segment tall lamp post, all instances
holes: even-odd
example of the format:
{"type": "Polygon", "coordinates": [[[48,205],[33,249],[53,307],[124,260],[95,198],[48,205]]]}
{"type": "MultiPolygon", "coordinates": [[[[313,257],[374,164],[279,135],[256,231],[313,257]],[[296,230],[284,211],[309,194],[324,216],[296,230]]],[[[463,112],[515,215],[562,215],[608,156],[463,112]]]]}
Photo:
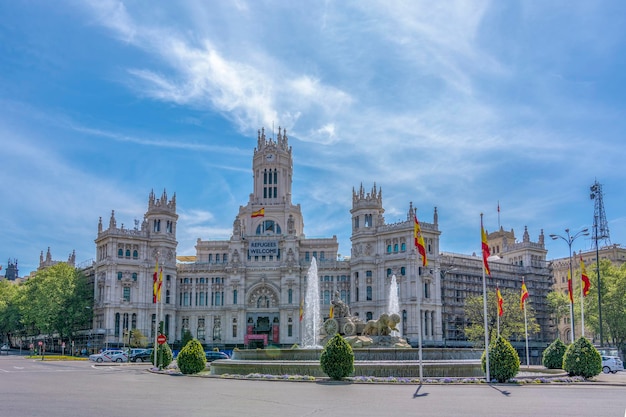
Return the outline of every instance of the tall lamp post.
{"type": "MultiPolygon", "coordinates": [[[[554,240],[561,239],[565,241],[568,245],[569,251],[569,279],[573,281],[572,258],[572,244],[578,237],[583,236],[588,236],[589,234],[587,227],[583,229],[572,235],[570,233],[570,228],[565,229],[566,237],[559,235],[554,234],[550,234],[550,237],[554,240]]],[[[573,296],[573,287],[570,291],[570,318],[571,324],[570,328],[571,334],[571,342],[574,343],[575,332],[574,331],[574,325],[573,296]]],[[[570,284],[568,283],[568,289],[570,284]]]]}

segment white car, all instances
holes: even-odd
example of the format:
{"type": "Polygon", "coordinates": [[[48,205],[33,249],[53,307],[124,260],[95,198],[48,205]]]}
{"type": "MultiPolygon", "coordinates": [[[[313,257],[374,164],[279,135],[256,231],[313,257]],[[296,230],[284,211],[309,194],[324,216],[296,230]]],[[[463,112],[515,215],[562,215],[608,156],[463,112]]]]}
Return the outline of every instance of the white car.
{"type": "Polygon", "coordinates": [[[615,373],[619,371],[623,371],[624,369],[623,363],[619,357],[613,356],[602,356],[602,371],[605,373],[615,373]]]}
{"type": "Polygon", "coordinates": [[[125,352],[118,350],[106,350],[97,354],[93,354],[89,356],[89,360],[100,363],[105,362],[128,362],[128,356],[125,352]]]}

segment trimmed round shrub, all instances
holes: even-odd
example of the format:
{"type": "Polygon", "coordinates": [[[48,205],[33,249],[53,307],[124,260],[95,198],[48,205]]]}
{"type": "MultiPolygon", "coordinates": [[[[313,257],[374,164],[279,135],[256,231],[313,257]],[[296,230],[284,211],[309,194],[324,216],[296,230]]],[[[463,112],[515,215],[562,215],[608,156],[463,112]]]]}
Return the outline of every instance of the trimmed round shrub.
{"type": "MultiPolygon", "coordinates": [[[[165,343],[158,346],[156,351],[158,354],[158,363],[156,364],[157,368],[162,369],[170,365],[173,360],[173,354],[169,344],[165,343]]],[[[151,363],[155,364],[154,363],[154,356],[155,350],[153,350],[150,357],[151,363]]]]}
{"type": "Polygon", "coordinates": [[[563,369],[568,372],[570,376],[581,376],[585,378],[590,378],[601,373],[602,369],[602,361],[600,353],[597,350],[586,338],[581,337],[577,340],[568,346],[563,358],[563,369]]]}
{"type": "MultiPolygon", "coordinates": [[[[489,370],[490,378],[496,380],[501,383],[505,382],[512,378],[518,373],[520,366],[520,361],[518,353],[504,337],[500,336],[489,344],[489,370]]],[[[481,359],[483,372],[486,372],[486,357],[484,351],[481,359]]]]}
{"type": "Polygon", "coordinates": [[[320,364],[323,372],[327,374],[332,380],[340,380],[350,375],[354,370],[354,354],[351,347],[340,334],[335,334],[326,344],[320,358],[320,364]]]}
{"type": "Polygon", "coordinates": [[[177,364],[180,371],[184,374],[195,374],[204,370],[206,366],[206,358],[204,350],[200,342],[196,339],[192,339],[182,348],[177,358],[177,364]]]}
{"type": "Polygon", "coordinates": [[[543,366],[549,369],[562,369],[563,365],[563,357],[566,351],[567,347],[560,339],[557,339],[549,345],[543,352],[542,362],[543,366]]]}

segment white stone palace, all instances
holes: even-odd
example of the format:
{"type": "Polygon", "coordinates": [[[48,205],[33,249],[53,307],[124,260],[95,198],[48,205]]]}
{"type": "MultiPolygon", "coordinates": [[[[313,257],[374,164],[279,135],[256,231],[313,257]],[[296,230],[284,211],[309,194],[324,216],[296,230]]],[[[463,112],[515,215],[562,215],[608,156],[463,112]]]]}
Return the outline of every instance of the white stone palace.
{"type": "MultiPolygon", "coordinates": [[[[179,340],[186,329],[207,346],[290,346],[301,342],[303,332],[299,310],[305,294],[307,273],[312,259],[317,260],[322,316],[328,316],[332,296],[336,291],[354,314],[365,320],[376,318],[387,310],[391,278],[395,274],[398,284],[402,334],[415,346],[420,327],[424,344],[431,345],[462,343],[464,326],[468,324],[463,313],[463,299],[481,290],[481,256],[440,253],[437,208],[433,209],[432,223],[419,216],[427,252],[428,266],[423,268],[413,242],[413,204],[407,201],[406,220],[389,224],[385,223],[382,190],[374,185],[368,193],[362,186],[352,190],[352,214],[351,257],[339,258],[337,236],[310,239],[305,236],[301,205],[292,203],[293,157],[286,131],[279,129],[276,139],[266,137],[260,130],[252,161],[253,183],[249,201],[236,212],[229,240],[197,240],[195,256],[177,256],[177,229],[176,196],[150,194],[143,222],[130,229],[118,226],[112,211],[107,229],[100,218],[96,243],[96,260],[93,266],[94,282],[94,310],[93,339],[95,344],[122,344],[126,329],[138,329],[153,340],[157,321],[152,295],[153,276],[156,257],[163,270],[162,296],[164,331],[170,342],[179,340]],[[442,290],[442,277],[448,284],[442,290]]],[[[542,232],[538,243],[531,243],[526,230],[523,241],[517,244],[512,230],[502,235],[496,252],[502,260],[493,262],[492,270],[501,286],[519,287],[523,275],[530,292],[541,291],[544,300],[552,284],[547,264],[542,232]]],[[[542,339],[552,337],[553,330],[546,311],[541,310],[542,339]]],[[[540,306],[539,294],[534,300],[540,306]]]]}

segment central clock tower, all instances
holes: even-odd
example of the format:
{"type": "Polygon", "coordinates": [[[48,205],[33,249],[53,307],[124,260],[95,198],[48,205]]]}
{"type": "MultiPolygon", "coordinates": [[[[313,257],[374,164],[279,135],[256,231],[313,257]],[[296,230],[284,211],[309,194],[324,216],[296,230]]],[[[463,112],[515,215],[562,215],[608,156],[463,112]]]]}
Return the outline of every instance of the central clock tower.
{"type": "Polygon", "coordinates": [[[279,128],[276,139],[266,137],[264,129],[258,130],[257,145],[254,151],[253,162],[253,189],[248,204],[240,207],[238,218],[245,235],[254,235],[271,233],[294,236],[303,236],[303,222],[300,205],[293,205],[291,201],[292,194],[293,166],[292,148],[289,144],[286,130],[279,128]]]}

